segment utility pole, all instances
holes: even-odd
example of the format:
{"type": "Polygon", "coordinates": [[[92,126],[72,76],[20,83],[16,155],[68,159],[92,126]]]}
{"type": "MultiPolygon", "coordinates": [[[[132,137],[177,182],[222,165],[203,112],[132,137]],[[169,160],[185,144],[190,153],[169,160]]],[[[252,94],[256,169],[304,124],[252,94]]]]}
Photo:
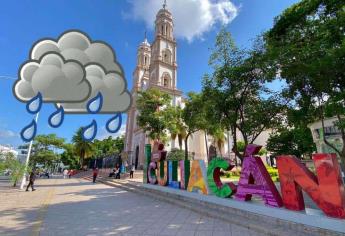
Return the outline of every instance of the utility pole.
{"type": "MultiPolygon", "coordinates": [[[[22,181],[20,188],[21,189],[23,189],[26,182],[26,174],[28,167],[31,151],[33,143],[33,140],[31,140],[29,146],[26,159],[25,166],[25,171],[23,176],[22,181]]],[[[39,111],[36,115],[35,119],[36,125],[38,120],[39,115],[39,111]]]]}

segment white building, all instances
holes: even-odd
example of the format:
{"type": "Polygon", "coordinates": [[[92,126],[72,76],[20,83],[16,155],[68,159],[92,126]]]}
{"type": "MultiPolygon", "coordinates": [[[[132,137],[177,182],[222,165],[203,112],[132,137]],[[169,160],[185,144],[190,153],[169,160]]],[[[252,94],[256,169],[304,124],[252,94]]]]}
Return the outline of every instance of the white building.
{"type": "MultiPolygon", "coordinates": [[[[157,14],[155,22],[155,38],[151,45],[145,35],[145,39],[139,46],[137,53],[137,64],[133,74],[133,87],[132,91],[133,103],[127,114],[125,145],[125,151],[128,155],[131,163],[135,164],[136,167],[141,167],[144,159],[144,152],[145,144],[150,143],[143,130],[138,127],[137,122],[138,111],[136,107],[136,100],[139,91],[143,91],[149,88],[156,88],[168,94],[172,97],[172,104],[176,106],[183,106],[182,92],[177,87],[177,45],[174,36],[174,25],[172,15],[164,3],[162,10],[161,8],[157,14]]],[[[205,137],[204,132],[200,131],[189,137],[189,152],[193,153],[195,159],[202,159],[207,160],[207,146],[209,147],[213,141],[212,137],[205,137]]],[[[232,147],[231,138],[225,144],[220,152],[225,156],[230,156],[228,149],[232,147]]],[[[269,132],[263,132],[259,137],[256,143],[265,146],[269,132]]],[[[178,147],[178,139],[169,141],[165,148],[169,151],[173,147],[178,147]]],[[[241,136],[238,134],[238,140],[241,141],[241,136]]]]}
{"type": "MultiPolygon", "coordinates": [[[[18,150],[17,152],[13,147],[10,146],[0,145],[0,153],[3,154],[12,153],[17,159],[18,154],[18,150]]],[[[0,155],[0,158],[4,156],[2,155],[0,155]]]]}
{"type": "Polygon", "coordinates": [[[337,149],[341,150],[343,145],[340,131],[334,124],[337,120],[336,116],[332,118],[326,118],[324,121],[324,128],[323,130],[321,121],[317,121],[308,125],[312,133],[314,143],[315,143],[317,150],[318,153],[334,153],[334,150],[324,142],[324,137],[325,137],[327,141],[334,145],[337,149]]]}

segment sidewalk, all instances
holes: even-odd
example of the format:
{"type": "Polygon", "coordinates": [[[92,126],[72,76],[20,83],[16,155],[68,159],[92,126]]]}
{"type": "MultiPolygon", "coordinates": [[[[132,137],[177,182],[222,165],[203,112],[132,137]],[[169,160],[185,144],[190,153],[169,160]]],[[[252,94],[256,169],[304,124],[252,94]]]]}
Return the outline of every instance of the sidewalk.
{"type": "Polygon", "coordinates": [[[241,236],[251,235],[247,229],[205,216],[169,203],[118,188],[79,179],[74,178],[70,179],[39,179],[36,184],[37,192],[22,192],[14,189],[5,195],[1,192],[0,211],[0,235],[39,235],[43,236],[48,235],[141,235],[215,235],[220,236],[224,235],[241,236]]]}

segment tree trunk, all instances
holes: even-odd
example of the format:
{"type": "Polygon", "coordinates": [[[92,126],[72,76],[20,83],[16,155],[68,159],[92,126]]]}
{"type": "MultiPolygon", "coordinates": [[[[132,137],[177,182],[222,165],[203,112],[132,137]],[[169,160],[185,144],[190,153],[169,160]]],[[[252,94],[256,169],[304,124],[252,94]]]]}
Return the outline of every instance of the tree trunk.
{"type": "Polygon", "coordinates": [[[83,169],[84,159],[85,153],[83,149],[81,152],[80,159],[80,163],[81,169],[83,169]]]}
{"type": "Polygon", "coordinates": [[[241,161],[241,165],[243,161],[243,156],[238,150],[237,145],[237,141],[236,128],[232,129],[234,130],[233,133],[233,146],[232,150],[235,154],[235,158],[237,158],[238,157],[241,161]]]}
{"type": "Polygon", "coordinates": [[[207,157],[208,162],[209,160],[209,153],[208,146],[207,133],[208,132],[204,131],[205,139],[206,151],[207,157]]]}
{"type": "Polygon", "coordinates": [[[184,141],[185,145],[185,160],[188,160],[188,139],[190,134],[188,133],[184,141]]]}
{"type": "Polygon", "coordinates": [[[180,150],[182,150],[183,139],[182,135],[178,135],[178,141],[180,150]]]}
{"type": "Polygon", "coordinates": [[[344,182],[345,184],[345,138],[342,139],[343,144],[342,151],[341,150],[341,155],[339,155],[340,159],[340,163],[342,172],[343,172],[344,176],[342,176],[344,182]]]}

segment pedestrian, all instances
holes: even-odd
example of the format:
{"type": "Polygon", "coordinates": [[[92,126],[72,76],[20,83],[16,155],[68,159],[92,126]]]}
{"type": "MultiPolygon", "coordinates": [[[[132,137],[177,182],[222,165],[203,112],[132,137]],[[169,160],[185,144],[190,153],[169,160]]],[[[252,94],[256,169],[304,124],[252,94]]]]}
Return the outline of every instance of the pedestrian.
{"type": "Polygon", "coordinates": [[[63,174],[63,178],[66,179],[68,175],[68,170],[66,169],[64,169],[63,174]]]}
{"type": "Polygon", "coordinates": [[[94,168],[93,171],[93,183],[95,183],[98,175],[98,168],[94,168]]]}
{"type": "Polygon", "coordinates": [[[34,170],[33,169],[30,173],[29,180],[29,184],[27,186],[26,191],[30,191],[28,190],[30,186],[32,190],[33,191],[37,190],[34,188],[34,183],[36,178],[36,174],[34,170]]]}
{"type": "Polygon", "coordinates": [[[130,179],[133,179],[133,177],[135,169],[135,165],[132,164],[130,172],[130,179]]]}
{"type": "Polygon", "coordinates": [[[68,178],[70,179],[72,175],[73,170],[72,172],[72,170],[68,170],[68,178]]]}
{"type": "Polygon", "coordinates": [[[120,179],[120,177],[121,169],[119,164],[117,164],[116,171],[115,179],[120,179]]]}

